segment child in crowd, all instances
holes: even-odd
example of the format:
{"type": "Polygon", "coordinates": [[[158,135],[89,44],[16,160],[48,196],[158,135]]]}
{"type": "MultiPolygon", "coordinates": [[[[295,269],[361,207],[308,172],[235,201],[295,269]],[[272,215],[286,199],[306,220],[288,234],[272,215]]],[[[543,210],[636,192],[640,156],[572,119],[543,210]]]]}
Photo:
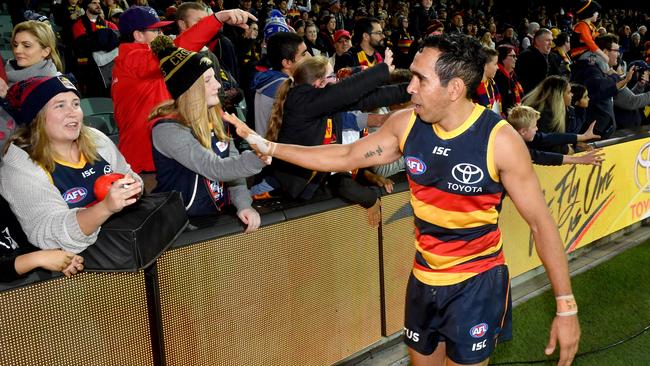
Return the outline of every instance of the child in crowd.
{"type": "Polygon", "coordinates": [[[0,196],[0,248],[0,282],[7,282],[15,280],[21,276],[37,268],[42,268],[53,271],[61,271],[68,277],[83,269],[83,258],[70,252],[56,249],[39,250],[31,245],[27,244],[27,239],[15,216],[11,211],[9,206],[4,197],[0,196]]]}
{"type": "Polygon", "coordinates": [[[572,97],[571,106],[573,110],[573,118],[571,127],[567,122],[567,131],[581,131],[583,127],[586,120],[586,110],[589,104],[589,97],[587,88],[584,85],[576,83],[571,83],[571,87],[572,97]]]}
{"type": "Polygon", "coordinates": [[[515,106],[509,112],[508,117],[508,121],[522,137],[526,143],[534,164],[545,165],[582,164],[600,165],[605,158],[599,149],[590,151],[583,155],[579,156],[564,155],[557,153],[538,150],[538,149],[559,144],[574,144],[580,141],[586,141],[601,138],[593,133],[595,122],[590,125],[587,131],[583,134],[559,133],[543,133],[537,131],[537,121],[541,114],[529,106],[515,106]]]}
{"type": "Polygon", "coordinates": [[[152,150],[158,185],[153,192],[180,191],[189,216],[195,216],[215,214],[231,202],[236,208],[238,217],[247,227],[246,232],[256,231],[260,224],[260,216],[251,206],[252,200],[244,178],[259,173],[266,164],[250,151],[239,153],[232,142],[227,129],[220,117],[222,113],[218,94],[221,84],[217,81],[211,60],[196,53],[180,48],[176,48],[169,37],[163,35],[157,37],[151,44],[153,52],[158,56],[166,87],[173,99],[165,102],[154,109],[149,116],[153,146],[152,150]]]}

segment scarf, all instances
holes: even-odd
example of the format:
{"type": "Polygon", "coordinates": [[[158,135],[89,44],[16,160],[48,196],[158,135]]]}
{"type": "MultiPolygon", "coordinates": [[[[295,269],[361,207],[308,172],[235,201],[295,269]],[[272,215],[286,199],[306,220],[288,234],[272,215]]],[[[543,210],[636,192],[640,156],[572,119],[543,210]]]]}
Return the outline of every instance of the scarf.
{"type": "Polygon", "coordinates": [[[28,67],[24,68],[19,67],[14,59],[7,61],[6,70],[8,81],[8,85],[10,86],[20,81],[25,80],[31,77],[40,76],[56,76],[61,75],[56,68],[56,67],[51,59],[46,59],[28,67]]]}

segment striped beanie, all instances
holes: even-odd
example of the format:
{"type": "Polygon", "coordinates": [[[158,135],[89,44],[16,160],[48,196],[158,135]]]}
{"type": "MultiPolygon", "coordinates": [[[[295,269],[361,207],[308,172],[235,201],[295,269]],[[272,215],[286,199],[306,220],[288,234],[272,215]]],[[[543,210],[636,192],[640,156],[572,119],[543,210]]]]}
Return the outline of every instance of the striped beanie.
{"type": "Polygon", "coordinates": [[[23,80],[12,85],[7,92],[6,99],[8,106],[8,111],[18,125],[23,126],[29,125],[35,118],[36,116],[51,99],[58,94],[71,91],[80,97],[80,93],[72,83],[65,76],[38,76],[23,80]]]}
{"type": "Polygon", "coordinates": [[[155,38],[151,44],[151,48],[158,58],[160,65],[160,69],[163,75],[166,86],[173,99],[176,99],[191,87],[197,79],[201,77],[206,70],[212,68],[212,61],[208,58],[197,53],[181,48],[176,47],[168,36],[162,35],[155,38]]]}

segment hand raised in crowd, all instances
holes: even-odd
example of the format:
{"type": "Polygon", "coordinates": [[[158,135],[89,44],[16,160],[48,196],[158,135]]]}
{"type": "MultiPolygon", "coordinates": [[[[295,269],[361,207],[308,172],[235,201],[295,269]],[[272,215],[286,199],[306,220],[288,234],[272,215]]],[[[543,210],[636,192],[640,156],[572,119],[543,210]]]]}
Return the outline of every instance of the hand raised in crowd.
{"type": "Polygon", "coordinates": [[[110,212],[115,213],[119,212],[125,207],[130,205],[136,202],[142,192],[142,184],[131,176],[127,174],[127,176],[114,182],[112,185],[103,201],[110,212]]]}
{"type": "Polygon", "coordinates": [[[259,227],[261,223],[261,219],[258,212],[252,208],[245,208],[236,213],[238,217],[247,227],[244,233],[250,233],[256,231],[259,227]]]}
{"type": "Polygon", "coordinates": [[[82,257],[78,255],[74,255],[70,264],[62,271],[65,276],[69,278],[73,275],[78,273],[79,272],[83,271],[84,267],[83,263],[84,261],[83,257],[82,257]]]}
{"type": "Polygon", "coordinates": [[[396,68],[395,67],[393,64],[393,53],[391,49],[390,48],[386,48],[385,50],[384,57],[384,61],[389,67],[389,71],[393,72],[392,71],[396,68]]]}
{"type": "Polygon", "coordinates": [[[257,18],[253,15],[243,10],[239,9],[231,9],[229,10],[225,10],[215,13],[215,17],[222,23],[238,26],[244,29],[248,29],[247,21],[250,19],[257,21],[257,18]]]}
{"type": "Polygon", "coordinates": [[[583,134],[579,134],[578,137],[577,141],[581,142],[595,139],[599,139],[602,137],[599,135],[595,134],[594,129],[596,124],[596,120],[594,120],[589,126],[589,127],[583,134]]]}

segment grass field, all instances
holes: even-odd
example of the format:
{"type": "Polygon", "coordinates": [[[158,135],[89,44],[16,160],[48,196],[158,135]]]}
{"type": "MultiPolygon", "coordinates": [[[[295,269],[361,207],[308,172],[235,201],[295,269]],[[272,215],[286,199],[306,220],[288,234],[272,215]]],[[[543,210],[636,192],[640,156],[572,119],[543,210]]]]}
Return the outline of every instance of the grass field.
{"type": "MultiPolygon", "coordinates": [[[[650,325],[650,241],[624,252],[610,260],[573,278],[573,289],[579,306],[582,335],[579,354],[602,348],[638,333],[650,325]]],[[[513,312],[513,340],[499,345],[489,364],[528,365],[532,362],[512,363],[516,361],[525,361],[550,360],[546,362],[534,363],[540,365],[554,365],[553,358],[557,358],[557,354],[548,358],[544,354],[544,349],[547,343],[550,323],[555,310],[555,303],[552,295],[549,291],[515,308],[513,312]]],[[[650,330],[633,339],[604,351],[579,357],[573,363],[577,366],[650,366],[650,330]]]]}

